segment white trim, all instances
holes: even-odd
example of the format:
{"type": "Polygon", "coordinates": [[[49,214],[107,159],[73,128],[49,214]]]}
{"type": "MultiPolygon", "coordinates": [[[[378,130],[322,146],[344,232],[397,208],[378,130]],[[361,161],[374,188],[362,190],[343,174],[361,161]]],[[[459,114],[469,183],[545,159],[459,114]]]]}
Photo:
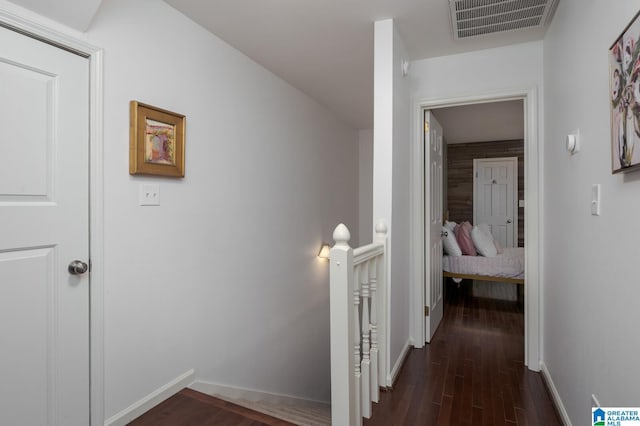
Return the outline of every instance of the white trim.
{"type": "Polygon", "coordinates": [[[103,50],[80,39],[82,34],[20,7],[4,1],[0,1],[0,24],[13,28],[51,42],[56,45],[67,48],[87,56],[90,66],[90,133],[89,137],[90,151],[89,165],[90,169],[90,230],[90,251],[92,267],[90,277],[90,398],[91,425],[102,425],[104,418],[104,302],[103,298],[104,280],[104,251],[103,184],[104,180],[103,173],[103,50]]]}
{"type": "Polygon", "coordinates": [[[531,371],[539,371],[541,355],[541,305],[540,300],[541,286],[540,239],[541,221],[543,164],[542,151],[542,141],[538,138],[540,122],[538,115],[538,87],[534,86],[530,88],[500,91],[473,96],[414,100],[411,126],[413,130],[411,177],[411,222],[412,227],[411,256],[412,265],[411,269],[412,295],[414,302],[412,306],[412,339],[418,348],[423,346],[425,331],[422,308],[425,278],[421,266],[425,258],[422,237],[424,230],[423,192],[421,174],[423,173],[421,136],[422,132],[421,118],[423,109],[511,100],[524,100],[525,136],[525,211],[526,215],[525,234],[526,247],[525,252],[525,363],[531,371]]]}
{"type": "Polygon", "coordinates": [[[3,0],[0,0],[0,21],[4,26],[8,26],[33,35],[39,38],[53,42],[53,43],[75,51],[89,57],[100,50],[97,47],[85,42],[81,38],[83,34],[54,21],[11,3],[3,0]]]}
{"type": "Polygon", "coordinates": [[[426,325],[424,319],[425,293],[424,294],[425,272],[424,261],[427,257],[425,252],[424,241],[425,230],[424,221],[425,214],[424,205],[423,175],[424,171],[424,146],[423,142],[424,128],[424,120],[423,109],[419,102],[415,102],[413,110],[415,114],[411,114],[411,128],[415,131],[411,145],[410,182],[410,227],[411,231],[410,250],[410,284],[410,292],[413,303],[411,305],[410,336],[415,348],[422,348],[425,344],[426,325]]]}
{"type": "Polygon", "coordinates": [[[124,426],[133,420],[151,409],[193,383],[195,374],[193,368],[157,389],[138,401],[111,417],[104,422],[104,426],[124,426]]]}
{"type": "Polygon", "coordinates": [[[90,327],[91,403],[91,425],[99,425],[103,423],[105,417],[104,410],[104,184],[103,120],[104,93],[103,88],[103,50],[98,50],[91,55],[90,60],[91,96],[90,111],[90,225],[90,254],[91,258],[90,295],[90,327]]]}
{"type": "Polygon", "coordinates": [[[386,386],[388,387],[392,387],[396,380],[398,375],[399,374],[408,354],[408,353],[411,348],[411,339],[408,339],[403,348],[392,369],[387,377],[387,381],[386,386]]]}
{"type": "Polygon", "coordinates": [[[567,426],[572,426],[572,423],[570,419],[562,401],[548,369],[544,362],[541,362],[541,372],[552,396],[555,406],[559,413],[564,425],[567,426]]]}
{"type": "Polygon", "coordinates": [[[327,401],[321,401],[296,397],[289,395],[243,388],[198,380],[192,383],[189,388],[206,394],[212,396],[231,401],[243,400],[254,402],[265,402],[277,404],[313,407],[321,406],[326,407],[331,404],[327,401]]]}

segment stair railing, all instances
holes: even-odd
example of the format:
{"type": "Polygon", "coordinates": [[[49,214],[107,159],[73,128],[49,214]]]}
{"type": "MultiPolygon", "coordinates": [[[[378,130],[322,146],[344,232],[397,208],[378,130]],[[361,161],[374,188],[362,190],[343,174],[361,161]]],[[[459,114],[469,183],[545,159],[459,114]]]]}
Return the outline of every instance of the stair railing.
{"type": "Polygon", "coordinates": [[[362,417],[371,418],[372,402],[379,402],[379,385],[385,383],[386,371],[385,349],[386,296],[387,226],[383,221],[376,225],[374,243],[353,249],[349,246],[350,232],[344,224],[337,225],[333,234],[335,244],[330,252],[331,385],[332,425],[362,425],[362,417]]]}

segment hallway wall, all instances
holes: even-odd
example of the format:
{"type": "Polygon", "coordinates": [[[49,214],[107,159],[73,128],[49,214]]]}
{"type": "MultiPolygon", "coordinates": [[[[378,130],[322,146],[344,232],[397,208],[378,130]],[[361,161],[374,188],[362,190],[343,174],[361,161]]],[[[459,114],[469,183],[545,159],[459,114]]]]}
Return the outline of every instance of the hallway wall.
{"type": "Polygon", "coordinates": [[[637,238],[640,233],[638,214],[640,210],[640,173],[611,175],[611,151],[608,49],[638,11],[637,0],[604,1],[562,0],[544,42],[545,116],[545,154],[544,305],[544,360],[573,425],[591,424],[591,395],[595,394],[602,406],[640,406],[640,375],[638,327],[640,323],[637,238]],[[582,151],[572,156],[564,148],[566,134],[580,128],[582,151]],[[591,216],[591,184],[601,184],[602,216],[591,216]]]}
{"type": "Polygon", "coordinates": [[[356,241],[358,237],[358,134],[322,106],[197,25],[160,0],[104,0],[86,36],[88,41],[104,48],[105,267],[105,413],[108,418],[193,367],[197,380],[324,401],[330,400],[328,263],[316,257],[322,241],[330,242],[335,225],[344,220],[356,241]],[[128,103],[132,99],[186,114],[186,175],[183,180],[128,175],[129,118],[128,103]],[[149,182],[160,184],[161,204],[158,208],[138,206],[138,185],[149,182]]]}

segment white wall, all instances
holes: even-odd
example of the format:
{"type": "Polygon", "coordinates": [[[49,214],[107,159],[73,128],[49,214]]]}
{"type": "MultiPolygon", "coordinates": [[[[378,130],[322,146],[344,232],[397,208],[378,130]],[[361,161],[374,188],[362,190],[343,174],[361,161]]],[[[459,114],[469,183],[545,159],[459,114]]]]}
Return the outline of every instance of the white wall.
{"type": "Polygon", "coordinates": [[[373,129],[365,129],[359,131],[359,176],[358,182],[359,190],[359,246],[365,245],[371,243],[373,238],[373,142],[373,129]]]}
{"type": "Polygon", "coordinates": [[[600,1],[562,0],[544,42],[545,116],[545,167],[544,292],[544,359],[573,424],[587,424],[590,420],[590,395],[595,394],[603,406],[640,406],[640,375],[638,327],[640,323],[637,240],[640,233],[639,210],[640,174],[611,175],[608,49],[638,10],[638,1],[632,0],[610,2],[600,1]],[[565,135],[579,127],[582,138],[582,149],[576,156],[570,156],[564,149],[565,135]],[[602,184],[602,215],[598,217],[590,215],[590,196],[591,184],[602,184]]]}
{"type": "Polygon", "coordinates": [[[392,19],[375,22],[374,41],[374,137],[373,160],[373,221],[384,219],[389,226],[390,265],[387,274],[388,281],[389,327],[390,346],[387,348],[389,356],[389,368],[393,370],[398,367],[398,362],[409,341],[410,297],[409,274],[409,165],[409,81],[401,76],[401,61],[409,57],[392,19]]]}
{"type": "Polygon", "coordinates": [[[327,401],[330,393],[328,277],[328,264],[315,258],[321,241],[331,242],[332,231],[339,221],[345,221],[357,241],[358,134],[316,103],[159,0],[105,0],[87,33],[88,41],[105,48],[105,386],[106,417],[111,416],[194,366],[198,380],[327,401]],[[128,176],[129,101],[134,99],[187,115],[186,176],[183,180],[128,176]],[[160,183],[161,207],[138,207],[138,186],[144,182],[160,183]]]}
{"type": "Polygon", "coordinates": [[[542,42],[527,43],[448,56],[425,59],[412,62],[410,72],[412,83],[412,96],[417,99],[424,98],[433,100],[482,95],[495,92],[541,86],[542,80],[542,42]]]}
{"type": "MultiPolygon", "coordinates": [[[[538,143],[527,146],[527,153],[535,164],[539,156],[538,151],[543,152],[542,139],[535,134],[541,134],[544,127],[542,114],[543,94],[543,42],[539,41],[448,56],[433,58],[412,62],[410,70],[413,104],[415,108],[424,103],[436,104],[464,98],[487,98],[503,96],[507,93],[527,93],[528,102],[534,104],[537,97],[537,111],[527,113],[529,121],[537,114],[538,128],[528,131],[528,139],[538,143]]],[[[527,349],[526,358],[529,367],[538,371],[539,347],[537,343],[540,326],[536,308],[530,308],[527,314],[526,325],[531,343],[527,349]]],[[[538,212],[538,200],[541,177],[527,179],[529,211],[538,212]]],[[[537,306],[540,299],[538,286],[529,285],[527,292],[527,306],[537,306]]],[[[417,339],[422,326],[422,316],[417,314],[421,308],[418,301],[414,301],[414,311],[418,310],[414,316],[413,329],[413,338],[417,339]]],[[[538,252],[530,245],[527,252],[527,264],[535,264],[538,258],[538,252]]],[[[528,282],[538,282],[537,271],[530,267],[527,272],[528,282]]],[[[541,176],[540,165],[536,164],[535,168],[527,172],[527,176],[535,170],[541,176]]],[[[529,229],[536,236],[540,229],[529,229]]],[[[530,217],[534,218],[536,214],[530,213],[530,217]]]]}
{"type": "Polygon", "coordinates": [[[391,348],[391,367],[408,347],[410,334],[410,296],[411,292],[410,281],[410,213],[410,183],[410,82],[408,77],[402,75],[401,68],[402,61],[408,60],[409,56],[403,41],[394,25],[393,40],[393,180],[392,188],[393,194],[392,206],[393,211],[392,220],[393,238],[391,242],[391,281],[393,285],[391,296],[391,348]]]}

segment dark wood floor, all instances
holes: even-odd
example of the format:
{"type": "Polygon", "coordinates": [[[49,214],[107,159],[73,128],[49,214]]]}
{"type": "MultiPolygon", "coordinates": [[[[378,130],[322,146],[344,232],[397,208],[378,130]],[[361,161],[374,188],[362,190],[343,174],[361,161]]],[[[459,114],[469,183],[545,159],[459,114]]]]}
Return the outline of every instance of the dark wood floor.
{"type": "Polygon", "coordinates": [[[471,296],[471,282],[464,281],[460,289],[453,283],[447,283],[446,302],[443,320],[431,344],[422,349],[414,349],[410,352],[393,391],[381,393],[381,402],[374,405],[372,418],[363,423],[370,426],[390,425],[562,425],[541,375],[530,371],[524,365],[524,320],[522,303],[475,298],[471,296]]]}
{"type": "Polygon", "coordinates": [[[139,426],[199,426],[212,425],[255,426],[292,426],[293,424],[207,395],[188,389],[184,389],[178,393],[128,424],[139,426]]]}
{"type": "MultiPolygon", "coordinates": [[[[552,426],[561,424],[541,375],[530,371],[524,365],[524,323],[522,303],[475,298],[471,296],[470,283],[464,282],[459,290],[455,284],[447,284],[445,312],[443,320],[431,344],[422,349],[415,349],[410,352],[393,391],[381,393],[381,402],[374,405],[372,418],[363,423],[370,426],[409,425],[539,425],[552,426]]],[[[129,424],[133,425],[176,426],[185,425],[290,425],[292,424],[192,390],[185,389],[129,424]]]]}

